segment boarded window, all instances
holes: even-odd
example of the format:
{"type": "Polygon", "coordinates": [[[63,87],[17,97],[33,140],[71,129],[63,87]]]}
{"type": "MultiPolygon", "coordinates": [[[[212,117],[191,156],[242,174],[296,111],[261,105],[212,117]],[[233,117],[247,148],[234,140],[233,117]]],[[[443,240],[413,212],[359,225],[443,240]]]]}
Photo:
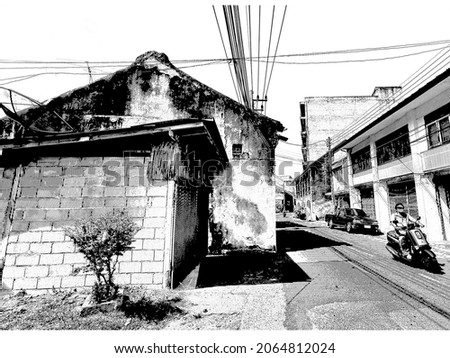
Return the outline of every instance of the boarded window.
{"type": "Polygon", "coordinates": [[[353,173],[356,173],[364,171],[372,168],[371,161],[370,152],[370,148],[369,146],[359,151],[354,153],[351,157],[352,159],[352,163],[353,173]]]}
{"type": "Polygon", "coordinates": [[[411,149],[410,144],[408,127],[404,126],[388,135],[376,142],[377,152],[377,162],[379,166],[383,164],[406,156],[411,154],[411,149]]]}

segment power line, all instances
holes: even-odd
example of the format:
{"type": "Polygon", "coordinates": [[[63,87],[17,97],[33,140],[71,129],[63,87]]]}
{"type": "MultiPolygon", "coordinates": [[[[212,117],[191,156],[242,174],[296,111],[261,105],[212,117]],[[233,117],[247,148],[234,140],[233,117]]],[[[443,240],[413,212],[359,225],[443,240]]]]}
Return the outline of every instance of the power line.
{"type": "MultiPolygon", "coordinates": [[[[410,48],[446,44],[450,44],[450,40],[440,40],[436,41],[424,42],[378,47],[362,48],[325,51],[278,55],[277,54],[276,58],[289,57],[315,56],[322,55],[347,54],[352,53],[365,52],[382,51],[404,49],[410,48]]],[[[0,59],[0,63],[9,64],[7,63],[16,64],[80,64],[85,65],[86,60],[60,61],[49,61],[27,60],[22,60],[0,59]]],[[[211,58],[209,59],[177,59],[171,60],[172,63],[183,62],[194,62],[217,61],[229,61],[225,58],[211,58]]],[[[112,61],[89,61],[92,67],[98,64],[130,64],[134,62],[129,60],[123,61],[124,60],[112,61]]],[[[270,59],[275,56],[269,56],[270,59]]],[[[257,58],[260,58],[259,54],[257,58]]]]}
{"type": "MultiPolygon", "coordinates": [[[[390,102],[395,101],[397,102],[402,99],[408,94],[415,90],[432,76],[437,73],[448,64],[448,60],[444,65],[441,64],[449,58],[448,57],[441,61],[431,69],[431,65],[428,65],[418,76],[417,74],[413,77],[410,76],[407,80],[402,83],[404,86],[399,94],[395,93],[386,98],[386,103],[380,106],[378,103],[373,106],[358,119],[350,124],[335,136],[333,137],[333,141],[336,146],[337,144],[359,128],[361,128],[392,107],[390,102]],[[436,71],[436,67],[439,67],[436,71]],[[430,74],[433,70],[434,72],[430,74]]],[[[432,60],[432,65],[434,64],[450,52],[450,47],[447,47],[447,51],[440,55],[444,50],[437,54],[432,60]]]]}
{"type": "Polygon", "coordinates": [[[276,48],[275,50],[270,74],[269,79],[265,93],[265,96],[267,96],[268,91],[270,84],[270,83],[272,76],[274,66],[276,57],[277,57],[278,47],[279,45],[282,32],[285,18],[287,8],[287,4],[284,9],[284,11],[281,24],[278,38],[276,48]]]}
{"type": "Polygon", "coordinates": [[[443,47],[441,48],[427,50],[406,54],[386,57],[378,58],[380,57],[375,58],[357,59],[340,60],[320,61],[299,62],[291,61],[292,62],[284,61],[274,61],[278,64],[291,65],[311,65],[334,64],[358,63],[383,61],[391,60],[409,57],[427,53],[438,51],[442,49],[449,48],[447,47],[443,47]]]}
{"type": "MultiPolygon", "coordinates": [[[[38,73],[29,75],[21,76],[17,77],[17,79],[6,82],[0,83],[0,85],[4,85],[13,83],[30,79],[38,76],[47,75],[82,75],[86,76],[88,74],[84,73],[66,72],[41,72],[43,73],[38,73]]],[[[102,76],[107,74],[99,74],[93,73],[91,74],[97,76],[102,76]]]]}
{"type": "Polygon", "coordinates": [[[262,98],[265,98],[266,86],[267,72],[268,68],[270,51],[272,35],[273,26],[275,11],[275,4],[273,7],[271,23],[269,39],[268,50],[267,55],[265,72],[263,89],[262,96],[262,98]]]}
{"type": "Polygon", "coordinates": [[[215,17],[219,32],[221,40],[226,58],[228,65],[233,84],[237,97],[239,97],[239,96],[232,72],[230,62],[229,62],[225,44],[220,27],[220,26],[217,15],[215,9],[214,5],[212,6],[215,17]]]}
{"type": "MultiPolygon", "coordinates": [[[[408,137],[415,132],[422,131],[426,125],[420,125],[412,130],[398,136],[382,144],[380,148],[385,146],[396,141],[401,138],[408,136],[408,137]]],[[[432,135],[440,132],[440,129],[432,131],[425,131],[425,135],[421,136],[409,141],[409,147],[413,144],[418,143],[429,138],[432,135]]],[[[413,170],[406,166],[406,164],[401,161],[401,159],[411,155],[411,153],[403,157],[397,157],[394,159],[387,162],[393,162],[398,159],[404,166],[408,168],[411,173],[414,174],[413,170]]],[[[341,168],[344,169],[349,168],[354,166],[354,163],[350,164],[342,165],[341,168]]],[[[378,160],[378,155],[373,156],[369,156],[367,159],[369,160],[376,159],[378,160]]],[[[317,169],[320,163],[315,164],[317,161],[311,164],[317,169]]],[[[371,168],[365,169],[370,171],[371,168]]],[[[385,164],[387,163],[382,163],[385,164]]]]}
{"type": "Polygon", "coordinates": [[[261,5],[259,5],[259,14],[258,33],[258,53],[257,62],[258,67],[257,86],[257,95],[259,95],[259,88],[260,70],[260,46],[261,42],[260,40],[261,30],[260,32],[261,26],[261,5]]]}
{"type": "MultiPolygon", "coordinates": [[[[424,53],[433,52],[447,48],[447,47],[442,48],[424,51],[403,55],[384,58],[376,58],[360,60],[327,61],[319,62],[291,62],[291,63],[280,61],[275,61],[275,63],[280,64],[305,65],[316,64],[335,64],[342,63],[363,62],[389,60],[419,55],[424,53]]],[[[204,63],[200,63],[188,66],[180,66],[177,68],[182,69],[209,66],[224,63],[230,64],[230,60],[214,60],[204,63]]],[[[9,82],[1,83],[4,85],[20,81],[35,77],[41,75],[48,73],[40,73],[38,74],[34,74],[19,76],[17,76],[17,81],[16,80],[9,82]]],[[[56,69],[61,68],[59,67],[51,67],[31,67],[25,69],[56,69]]],[[[78,73],[74,73],[70,72],[53,72],[47,74],[54,74],[52,75],[61,74],[70,75],[74,74],[78,75],[78,73]]],[[[91,69],[100,68],[106,68],[112,66],[91,66],[90,65],[91,69]]],[[[91,73],[94,75],[107,75],[113,72],[104,72],[102,73],[91,73]]],[[[80,68],[78,67],[61,67],[62,68],[80,68]]],[[[9,78],[4,78],[0,80],[0,81],[7,80],[9,78]]],[[[234,77],[232,77],[234,87],[236,86],[234,82],[234,77]]],[[[87,75],[87,73],[79,73],[81,75],[87,75]]],[[[253,58],[253,62],[258,60],[253,58]]],[[[0,68],[1,69],[8,69],[6,68],[0,68]]],[[[264,60],[260,62],[266,62],[264,60]]],[[[236,87],[234,91],[237,91],[236,87]]],[[[124,67],[122,66],[116,66],[119,67],[124,67]]]]}
{"type": "Polygon", "coordinates": [[[250,5],[248,5],[247,7],[246,5],[246,10],[248,21],[248,28],[247,26],[248,31],[249,45],[250,65],[251,81],[250,80],[251,86],[251,98],[253,101],[253,95],[254,91],[253,86],[253,69],[252,50],[252,41],[251,22],[251,18],[250,5]]]}

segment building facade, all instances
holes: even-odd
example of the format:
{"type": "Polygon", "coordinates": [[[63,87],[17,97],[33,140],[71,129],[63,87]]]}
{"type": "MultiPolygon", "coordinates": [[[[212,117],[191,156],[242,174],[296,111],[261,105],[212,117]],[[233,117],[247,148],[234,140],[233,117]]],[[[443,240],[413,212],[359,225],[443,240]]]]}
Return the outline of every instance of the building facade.
{"type": "Polygon", "coordinates": [[[300,103],[300,121],[301,139],[303,158],[305,165],[318,159],[327,152],[328,148],[326,143],[327,139],[333,137],[366,113],[375,107],[387,100],[393,94],[401,90],[401,87],[376,87],[371,96],[335,96],[305,97],[304,101],[300,103]]]}
{"type": "Polygon", "coordinates": [[[335,206],[344,207],[349,206],[348,184],[347,177],[346,156],[344,152],[336,152],[332,157],[328,157],[330,146],[329,139],[340,135],[343,130],[357,121],[366,114],[371,112],[386,104],[395,93],[401,91],[401,87],[375,87],[371,96],[334,96],[306,97],[304,102],[300,102],[300,111],[302,158],[305,171],[295,179],[298,204],[304,209],[309,220],[321,219],[328,213],[334,210],[331,200],[331,188],[332,182],[336,187],[334,191],[335,201],[335,206]]]}
{"type": "Polygon", "coordinates": [[[348,186],[350,206],[365,209],[378,220],[382,231],[388,231],[390,216],[396,204],[401,202],[412,216],[420,216],[430,241],[448,240],[450,233],[449,208],[450,200],[449,182],[450,166],[450,99],[448,95],[450,88],[450,69],[435,78],[354,134],[337,145],[336,150],[346,149],[347,153],[346,165],[348,173],[348,186]]]}
{"type": "MultiPolygon", "coordinates": [[[[208,218],[212,226],[220,228],[221,240],[236,245],[275,246],[275,186],[273,182],[274,154],[278,132],[284,129],[279,122],[256,113],[192,78],[172,65],[164,54],[149,52],[137,58],[132,65],[98,81],[55,98],[44,106],[34,107],[19,113],[12,120],[24,124],[16,132],[16,138],[2,139],[0,152],[2,235],[3,286],[14,290],[90,286],[93,280],[88,274],[74,277],[83,260],[62,230],[82,217],[99,214],[111,209],[126,208],[142,229],[137,233],[135,247],[125,255],[119,266],[119,283],[146,285],[152,287],[174,287],[207,250],[208,218]]],[[[6,128],[9,122],[6,118],[0,124],[6,128]]]]}

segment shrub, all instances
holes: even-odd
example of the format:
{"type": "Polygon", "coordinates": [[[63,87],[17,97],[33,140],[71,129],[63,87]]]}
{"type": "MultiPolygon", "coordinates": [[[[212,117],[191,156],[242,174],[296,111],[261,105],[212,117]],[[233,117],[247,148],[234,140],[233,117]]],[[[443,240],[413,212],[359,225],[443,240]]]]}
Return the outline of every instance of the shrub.
{"type": "Polygon", "coordinates": [[[93,297],[96,302],[101,302],[116,298],[118,287],[113,281],[113,276],[117,266],[119,256],[123,255],[126,251],[131,249],[131,244],[134,240],[133,237],[139,228],[130,218],[125,211],[114,211],[96,218],[92,217],[77,221],[74,228],[67,229],[66,233],[73,241],[78,249],[84,256],[88,262],[88,266],[94,273],[97,279],[93,289],[93,297]]]}

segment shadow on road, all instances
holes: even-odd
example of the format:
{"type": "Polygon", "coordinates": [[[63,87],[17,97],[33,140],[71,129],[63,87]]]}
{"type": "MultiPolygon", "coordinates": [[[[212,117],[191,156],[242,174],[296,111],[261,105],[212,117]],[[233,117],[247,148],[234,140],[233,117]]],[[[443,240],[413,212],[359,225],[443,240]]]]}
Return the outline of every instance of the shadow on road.
{"type": "Polygon", "coordinates": [[[276,253],[272,251],[260,250],[247,250],[239,250],[231,251],[223,255],[209,255],[201,261],[196,288],[229,285],[245,285],[294,282],[311,280],[308,275],[284,253],[276,253]]]}
{"type": "Polygon", "coordinates": [[[294,251],[305,250],[323,247],[340,246],[344,245],[347,246],[352,246],[346,243],[329,239],[313,233],[307,230],[309,228],[314,228],[312,227],[286,221],[276,222],[277,228],[277,235],[276,240],[277,244],[277,252],[282,253],[288,251],[294,251]]]}

